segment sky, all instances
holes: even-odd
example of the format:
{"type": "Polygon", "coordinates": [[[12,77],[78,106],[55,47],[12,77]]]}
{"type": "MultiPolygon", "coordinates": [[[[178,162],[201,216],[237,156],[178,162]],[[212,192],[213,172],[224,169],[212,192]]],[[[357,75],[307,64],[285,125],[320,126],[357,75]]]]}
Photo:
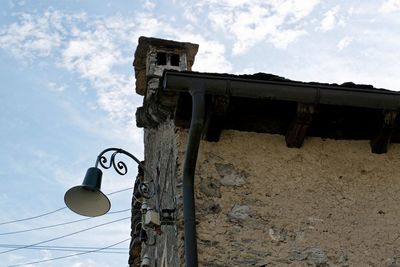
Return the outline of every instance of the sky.
{"type": "MultiPolygon", "coordinates": [[[[136,127],[134,111],[142,104],[142,97],[135,95],[133,57],[139,36],[155,37],[195,43],[201,45],[192,70],[204,72],[251,73],[262,72],[271,73],[295,80],[337,83],[354,82],[392,90],[400,90],[400,0],[339,0],[335,1],[319,0],[159,0],[84,0],[1,0],[0,21],[0,115],[0,179],[2,183],[0,191],[0,266],[9,266],[69,255],[77,252],[29,249],[23,249],[7,252],[5,246],[35,244],[99,225],[106,224],[84,232],[41,244],[49,246],[107,247],[129,237],[130,226],[129,219],[113,222],[130,216],[129,211],[116,213],[64,226],[13,234],[6,233],[63,223],[84,218],[66,209],[36,219],[7,224],[2,223],[34,216],[65,207],[63,199],[66,190],[81,183],[87,168],[93,166],[98,153],[108,147],[120,147],[143,159],[143,130],[136,127]]],[[[116,246],[122,254],[91,253],[30,266],[90,267],[95,266],[127,266],[129,241],[116,246]]],[[[102,190],[107,193],[132,187],[137,168],[135,164],[127,159],[129,171],[127,175],[121,177],[110,170],[104,172],[102,190]]],[[[113,212],[129,209],[132,192],[129,190],[110,196],[113,212]]]]}

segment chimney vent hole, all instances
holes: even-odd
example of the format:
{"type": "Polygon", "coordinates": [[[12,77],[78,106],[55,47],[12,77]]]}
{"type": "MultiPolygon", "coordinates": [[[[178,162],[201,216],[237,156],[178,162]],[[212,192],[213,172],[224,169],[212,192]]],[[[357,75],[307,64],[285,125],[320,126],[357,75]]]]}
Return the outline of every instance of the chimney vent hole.
{"type": "Polygon", "coordinates": [[[179,66],[180,60],[180,58],[178,54],[171,54],[170,56],[171,66],[179,66]]]}
{"type": "Polygon", "coordinates": [[[163,52],[157,52],[156,58],[157,62],[157,65],[167,65],[167,54],[163,52]]]}

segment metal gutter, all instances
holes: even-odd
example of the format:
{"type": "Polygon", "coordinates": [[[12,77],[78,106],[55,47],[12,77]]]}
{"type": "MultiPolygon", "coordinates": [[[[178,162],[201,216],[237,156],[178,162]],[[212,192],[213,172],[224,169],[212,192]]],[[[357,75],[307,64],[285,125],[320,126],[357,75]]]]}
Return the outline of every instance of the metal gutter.
{"type": "Polygon", "coordinates": [[[246,79],[214,74],[167,71],[165,71],[163,77],[163,84],[164,90],[171,91],[187,91],[191,83],[201,82],[205,85],[206,94],[231,96],[251,98],[260,98],[299,102],[303,103],[337,105],[371,108],[393,110],[398,110],[400,107],[400,92],[371,88],[356,88],[313,83],[306,83],[286,81],[273,81],[246,79]]]}

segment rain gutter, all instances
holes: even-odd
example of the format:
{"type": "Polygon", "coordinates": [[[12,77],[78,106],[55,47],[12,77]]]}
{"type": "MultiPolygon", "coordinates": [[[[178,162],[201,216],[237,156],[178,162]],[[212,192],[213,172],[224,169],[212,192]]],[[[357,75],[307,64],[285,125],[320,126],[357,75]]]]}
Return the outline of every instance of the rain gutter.
{"type": "Polygon", "coordinates": [[[204,85],[206,94],[253,98],[262,98],[275,100],[292,101],[313,104],[323,104],[373,108],[391,110],[398,110],[400,107],[400,93],[383,89],[359,87],[346,87],[342,86],[313,83],[305,83],[289,81],[271,81],[239,78],[228,76],[203,73],[180,72],[166,71],[163,76],[164,90],[179,91],[184,92],[188,91],[190,84],[201,81],[204,85]]]}

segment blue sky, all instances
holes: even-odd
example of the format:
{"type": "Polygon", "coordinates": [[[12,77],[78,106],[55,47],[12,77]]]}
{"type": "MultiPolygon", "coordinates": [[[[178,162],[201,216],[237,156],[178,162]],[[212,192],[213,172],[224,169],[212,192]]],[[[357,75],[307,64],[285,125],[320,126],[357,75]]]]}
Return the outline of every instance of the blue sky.
{"type": "MultiPolygon", "coordinates": [[[[83,1],[73,0],[48,1],[26,0],[3,0],[0,15],[0,75],[2,84],[0,91],[0,177],[2,184],[0,191],[0,222],[32,216],[63,207],[63,195],[68,188],[81,182],[87,168],[93,165],[97,154],[106,147],[122,147],[143,159],[142,129],[136,129],[134,113],[143,100],[135,94],[132,63],[138,37],[142,35],[198,43],[200,47],[193,69],[198,71],[240,73],[268,72],[296,80],[340,83],[351,81],[394,90],[400,90],[400,31],[400,0],[361,1],[281,0],[262,1],[226,0],[181,1],[175,0],[156,1],[148,0],[83,1]]],[[[43,245],[106,246],[129,237],[129,221],[125,220],[43,245]]],[[[129,212],[107,216],[63,227],[1,237],[1,244],[27,245],[128,216],[129,212]]],[[[38,266],[126,266],[127,254],[90,254],[43,264],[38,266]]],[[[0,233],[59,223],[82,218],[66,210],[39,219],[0,226],[0,233]]],[[[3,266],[67,255],[68,252],[19,250],[0,255],[0,261],[3,266]]],[[[110,171],[105,173],[103,187],[105,194],[132,186],[136,168],[132,163],[130,175],[122,177],[110,171]]],[[[130,191],[111,196],[113,211],[130,208],[130,191]]],[[[128,242],[117,246],[127,248],[128,242]]]]}

